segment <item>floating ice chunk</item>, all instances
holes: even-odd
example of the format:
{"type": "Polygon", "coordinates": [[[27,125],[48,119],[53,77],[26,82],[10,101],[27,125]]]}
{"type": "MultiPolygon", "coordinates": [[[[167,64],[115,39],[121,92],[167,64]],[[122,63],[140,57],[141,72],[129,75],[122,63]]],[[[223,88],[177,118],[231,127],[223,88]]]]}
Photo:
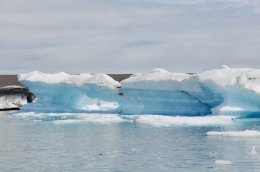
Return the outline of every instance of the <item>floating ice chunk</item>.
{"type": "Polygon", "coordinates": [[[131,120],[131,119],[139,123],[152,125],[155,126],[161,127],[178,126],[180,125],[185,126],[206,126],[225,125],[232,124],[233,122],[232,117],[230,116],[214,116],[194,117],[190,117],[178,116],[174,117],[170,116],[152,115],[129,115],[127,116],[123,116],[123,118],[125,118],[129,120],[131,120]]]}
{"type": "Polygon", "coordinates": [[[232,161],[224,160],[217,160],[216,159],[215,164],[220,165],[232,165],[232,161]]]}
{"type": "Polygon", "coordinates": [[[36,71],[26,74],[19,75],[19,80],[31,90],[38,98],[36,105],[29,106],[44,111],[71,111],[82,112],[84,108],[91,111],[90,109],[97,111],[97,110],[108,109],[107,113],[136,114],[149,114],[172,115],[190,116],[216,114],[235,115],[241,117],[260,117],[260,70],[247,68],[230,68],[224,65],[222,68],[209,71],[196,75],[192,75],[181,73],[172,73],[162,69],[155,69],[145,73],[135,74],[119,83],[106,74],[90,74],[70,75],[63,72],[52,74],[47,74],[36,71]],[[117,102],[118,106],[113,112],[106,106],[102,106],[102,102],[94,101],[97,99],[106,102],[112,103],[117,102]]]}
{"type": "Polygon", "coordinates": [[[116,123],[125,122],[126,120],[122,118],[121,117],[119,114],[98,114],[92,113],[94,114],[84,113],[46,113],[25,112],[21,113],[15,113],[12,115],[18,118],[29,119],[39,122],[48,121],[46,122],[51,122],[55,124],[64,124],[83,123],[92,123],[103,124],[116,123]]]}
{"type": "Polygon", "coordinates": [[[207,132],[207,135],[210,136],[218,136],[233,137],[260,137],[260,133],[259,131],[251,130],[245,130],[243,131],[222,131],[224,132],[213,131],[207,132]]]}
{"type": "Polygon", "coordinates": [[[54,121],[55,124],[64,124],[81,123],[91,123],[102,124],[119,123],[124,122],[126,121],[119,116],[120,115],[112,114],[79,114],[76,119],[57,120],[54,121]]]}
{"type": "Polygon", "coordinates": [[[22,113],[15,113],[12,115],[19,118],[35,120],[40,121],[50,121],[56,124],[60,124],[83,123],[99,123],[104,124],[108,123],[131,122],[135,121],[136,123],[152,125],[152,126],[163,127],[178,126],[182,125],[187,126],[205,126],[226,125],[231,124],[232,120],[230,116],[225,116],[193,117],[172,117],[168,116],[150,115],[130,115],[108,114],[101,114],[95,113],[91,114],[87,113],[46,113],[24,112],[22,113]]]}

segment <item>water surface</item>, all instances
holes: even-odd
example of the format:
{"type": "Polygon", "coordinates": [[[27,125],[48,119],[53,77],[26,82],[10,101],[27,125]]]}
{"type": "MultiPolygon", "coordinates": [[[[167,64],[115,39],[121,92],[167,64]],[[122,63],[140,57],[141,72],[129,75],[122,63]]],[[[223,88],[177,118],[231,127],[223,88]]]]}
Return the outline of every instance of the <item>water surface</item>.
{"type": "Polygon", "coordinates": [[[207,131],[240,131],[246,129],[252,129],[260,131],[260,119],[236,119],[229,123],[213,125],[193,125],[189,124],[155,125],[151,123],[143,123],[136,120],[130,120],[125,117],[121,120],[117,117],[102,121],[89,120],[81,121],[75,114],[65,115],[54,115],[42,117],[31,117],[34,115],[16,115],[8,113],[1,113],[0,118],[0,167],[1,171],[24,171],[28,172],[35,171],[98,171],[118,172],[147,171],[153,172],[164,171],[174,171],[187,172],[192,170],[200,172],[221,171],[226,171],[230,172],[235,171],[260,171],[260,137],[234,137],[208,136],[207,131]]]}

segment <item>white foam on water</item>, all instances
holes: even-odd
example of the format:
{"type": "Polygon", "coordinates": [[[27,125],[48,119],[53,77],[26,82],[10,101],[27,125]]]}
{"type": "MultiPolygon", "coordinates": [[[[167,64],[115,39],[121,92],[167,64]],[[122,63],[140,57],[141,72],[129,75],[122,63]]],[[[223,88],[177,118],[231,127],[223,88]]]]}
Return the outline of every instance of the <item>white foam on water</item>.
{"type": "Polygon", "coordinates": [[[125,118],[136,121],[136,122],[144,124],[147,124],[160,127],[179,126],[209,126],[214,125],[212,126],[219,125],[225,125],[232,124],[233,122],[233,117],[229,116],[212,116],[194,117],[174,116],[170,116],[152,115],[129,115],[123,117],[125,118]]]}
{"type": "Polygon", "coordinates": [[[224,160],[217,160],[216,159],[215,164],[220,165],[232,165],[232,161],[224,160]]]}
{"type": "Polygon", "coordinates": [[[210,136],[218,136],[233,137],[260,137],[260,133],[259,131],[251,130],[245,130],[243,131],[222,131],[224,132],[213,131],[207,132],[207,135],[210,136]]]}

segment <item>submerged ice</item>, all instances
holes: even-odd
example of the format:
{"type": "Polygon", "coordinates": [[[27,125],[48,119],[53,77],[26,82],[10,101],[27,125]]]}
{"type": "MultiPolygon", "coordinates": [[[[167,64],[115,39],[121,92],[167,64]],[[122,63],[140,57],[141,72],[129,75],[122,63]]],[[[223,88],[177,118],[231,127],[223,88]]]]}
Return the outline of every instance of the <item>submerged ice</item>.
{"type": "Polygon", "coordinates": [[[212,114],[227,114],[236,115],[240,117],[257,117],[260,112],[260,70],[243,68],[230,68],[224,65],[222,68],[209,71],[199,74],[172,73],[162,69],[155,69],[145,73],[135,74],[124,80],[119,83],[109,76],[105,74],[90,74],[70,75],[65,73],[47,74],[35,71],[27,74],[23,74],[19,75],[19,80],[33,92],[37,98],[37,102],[23,107],[22,111],[49,112],[76,112],[99,113],[113,113],[126,115],[139,114],[175,115],[186,116],[198,116],[212,114]]]}

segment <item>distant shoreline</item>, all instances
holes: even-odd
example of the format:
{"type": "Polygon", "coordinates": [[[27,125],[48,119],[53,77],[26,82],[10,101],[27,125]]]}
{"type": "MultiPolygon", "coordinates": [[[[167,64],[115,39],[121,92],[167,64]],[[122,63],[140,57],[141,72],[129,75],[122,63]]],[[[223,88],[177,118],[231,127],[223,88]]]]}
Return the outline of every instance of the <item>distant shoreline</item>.
{"type": "Polygon", "coordinates": [[[18,80],[18,75],[0,75],[0,87],[12,86],[14,85],[18,86],[22,86],[24,87],[18,80]]]}

